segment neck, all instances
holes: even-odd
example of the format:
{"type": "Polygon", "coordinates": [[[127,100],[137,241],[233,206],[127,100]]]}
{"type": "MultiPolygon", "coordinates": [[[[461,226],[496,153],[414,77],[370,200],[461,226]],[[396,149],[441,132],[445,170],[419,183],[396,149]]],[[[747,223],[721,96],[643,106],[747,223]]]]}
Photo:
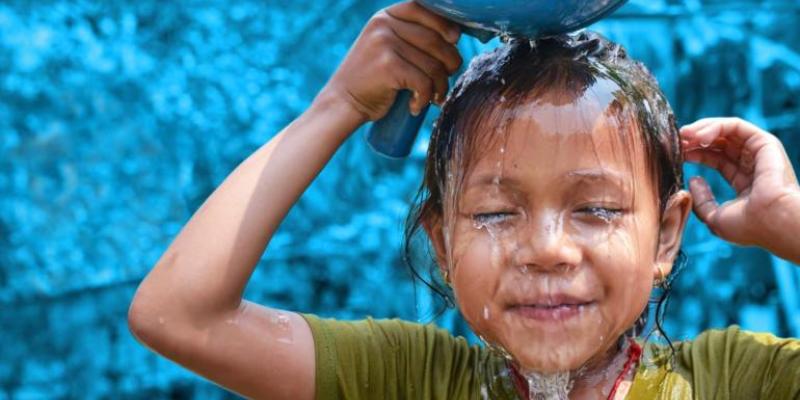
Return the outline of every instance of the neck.
{"type": "Polygon", "coordinates": [[[548,377],[534,374],[526,377],[519,374],[517,381],[517,387],[522,395],[531,399],[564,400],[568,398],[572,400],[581,399],[608,399],[611,392],[619,389],[616,385],[618,381],[630,379],[635,368],[635,361],[640,353],[639,347],[629,350],[630,345],[627,341],[614,345],[600,356],[590,361],[578,370],[560,376],[552,375],[548,377]],[[536,393],[536,387],[560,381],[568,378],[569,382],[562,382],[562,386],[566,386],[567,390],[560,390],[553,393],[536,393]]]}
{"type": "MultiPolygon", "coordinates": [[[[609,398],[610,393],[615,389],[615,385],[625,369],[626,364],[629,360],[629,343],[625,342],[613,346],[595,362],[591,362],[580,372],[576,373],[573,383],[573,388],[569,396],[571,400],[582,399],[605,399],[609,398]]],[[[626,379],[632,375],[634,365],[630,365],[622,379],[626,379]]]]}

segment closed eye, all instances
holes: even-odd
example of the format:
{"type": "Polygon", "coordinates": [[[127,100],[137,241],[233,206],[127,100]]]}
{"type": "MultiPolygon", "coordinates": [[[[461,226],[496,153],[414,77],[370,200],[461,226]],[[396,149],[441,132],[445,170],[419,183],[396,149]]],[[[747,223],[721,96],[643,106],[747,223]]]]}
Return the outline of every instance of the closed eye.
{"type": "Polygon", "coordinates": [[[513,212],[492,212],[490,213],[479,213],[472,216],[474,222],[480,224],[493,224],[502,222],[514,214],[513,212]]]}
{"type": "Polygon", "coordinates": [[[578,212],[587,214],[594,217],[598,218],[606,222],[609,222],[621,216],[624,210],[620,208],[600,207],[593,206],[591,207],[585,207],[578,210],[578,212]]]}

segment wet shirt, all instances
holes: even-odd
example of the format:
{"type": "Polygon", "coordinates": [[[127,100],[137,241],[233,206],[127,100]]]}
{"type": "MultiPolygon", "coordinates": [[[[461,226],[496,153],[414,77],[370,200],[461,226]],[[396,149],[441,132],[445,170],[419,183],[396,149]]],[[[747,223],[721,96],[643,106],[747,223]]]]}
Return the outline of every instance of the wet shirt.
{"type": "MultiPolygon", "coordinates": [[[[431,324],[424,325],[395,319],[381,320],[340,321],[304,314],[313,334],[316,352],[316,400],[349,399],[518,399],[504,360],[481,346],[469,345],[467,341],[431,324]]],[[[640,343],[645,350],[626,399],[800,399],[800,340],[778,338],[770,334],[745,331],[734,325],[724,330],[707,330],[693,340],[675,344],[676,352],[673,357],[669,347],[650,343],[640,343]]]]}

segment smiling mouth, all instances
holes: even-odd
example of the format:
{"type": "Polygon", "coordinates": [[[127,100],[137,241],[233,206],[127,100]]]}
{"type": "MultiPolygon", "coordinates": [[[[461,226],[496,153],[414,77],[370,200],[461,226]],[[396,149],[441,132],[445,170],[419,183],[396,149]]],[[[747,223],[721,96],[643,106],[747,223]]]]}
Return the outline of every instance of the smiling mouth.
{"type": "Polygon", "coordinates": [[[578,317],[596,304],[593,300],[586,302],[572,302],[556,304],[524,304],[511,306],[509,311],[523,318],[544,322],[551,322],[564,321],[578,317]]]}

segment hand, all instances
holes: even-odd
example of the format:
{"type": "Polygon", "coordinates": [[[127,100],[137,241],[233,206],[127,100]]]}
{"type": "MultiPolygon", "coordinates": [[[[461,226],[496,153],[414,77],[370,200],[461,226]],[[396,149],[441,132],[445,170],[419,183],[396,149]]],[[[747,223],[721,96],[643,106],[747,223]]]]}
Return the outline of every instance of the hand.
{"type": "Polygon", "coordinates": [[[448,77],[458,69],[462,60],[455,45],[459,39],[460,31],[457,25],[431,12],[411,0],[391,6],[378,12],[370,19],[343,61],[323,90],[328,98],[339,98],[345,101],[363,117],[365,121],[379,119],[387,113],[400,89],[411,89],[415,94],[409,105],[412,114],[417,114],[432,100],[438,103],[443,101],[448,90],[448,77]]]}
{"type": "Polygon", "coordinates": [[[693,197],[695,214],[720,238],[742,245],[757,245],[781,255],[784,247],[800,247],[798,240],[800,232],[784,232],[780,230],[792,229],[786,218],[798,218],[797,212],[800,208],[800,188],[789,159],[781,143],[776,137],[748,122],[737,118],[705,118],[681,128],[682,147],[686,161],[703,164],[717,170],[736,191],[737,198],[718,205],[707,183],[700,176],[690,179],[690,191],[693,197]],[[786,244],[787,238],[793,240],[794,244],[786,244]]]}

